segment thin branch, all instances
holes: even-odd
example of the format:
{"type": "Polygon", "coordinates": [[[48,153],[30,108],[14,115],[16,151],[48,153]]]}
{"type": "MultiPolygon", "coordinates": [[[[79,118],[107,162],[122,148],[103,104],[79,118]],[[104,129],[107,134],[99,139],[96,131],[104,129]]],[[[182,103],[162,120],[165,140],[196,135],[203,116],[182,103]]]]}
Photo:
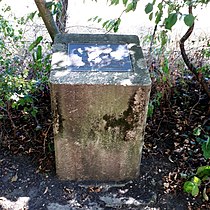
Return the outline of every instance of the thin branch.
{"type": "Polygon", "coordinates": [[[154,42],[155,36],[157,29],[157,23],[154,28],[151,40],[149,48],[149,58],[151,54],[152,53],[152,49],[154,42]]]}
{"type": "MultiPolygon", "coordinates": [[[[189,28],[182,38],[180,40],[180,48],[182,56],[183,59],[189,70],[195,75],[197,80],[201,85],[209,98],[210,98],[210,91],[207,82],[206,83],[205,79],[202,74],[198,72],[196,67],[191,63],[186,53],[185,46],[185,41],[189,38],[193,31],[194,27],[194,22],[193,25],[189,27],[189,28]]],[[[189,5],[189,14],[192,14],[192,5],[189,5]]]]}
{"type": "Polygon", "coordinates": [[[49,9],[48,8],[45,0],[34,0],[36,4],[40,14],[50,35],[51,39],[54,40],[55,35],[56,35],[60,33],[58,28],[49,9]]]}

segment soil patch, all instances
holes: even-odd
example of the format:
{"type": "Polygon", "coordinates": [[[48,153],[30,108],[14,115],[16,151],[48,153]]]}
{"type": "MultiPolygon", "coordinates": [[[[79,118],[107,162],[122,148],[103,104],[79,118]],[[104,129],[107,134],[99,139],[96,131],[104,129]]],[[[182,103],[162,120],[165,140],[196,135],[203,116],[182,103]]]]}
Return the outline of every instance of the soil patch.
{"type": "Polygon", "coordinates": [[[203,126],[209,124],[208,106],[208,100],[199,87],[190,80],[186,79],[184,87],[178,84],[175,91],[170,93],[170,99],[164,98],[156,109],[152,118],[148,118],[141,167],[141,172],[138,179],[115,183],[111,182],[104,183],[92,181],[79,182],[75,181],[61,181],[56,177],[54,164],[52,121],[50,110],[50,95],[48,89],[43,90],[36,105],[40,111],[36,119],[24,119],[19,112],[13,113],[14,120],[16,117],[16,126],[15,131],[8,119],[1,122],[0,134],[1,138],[0,159],[0,208],[4,210],[9,209],[52,210],[91,209],[158,209],[163,210],[210,209],[209,203],[202,200],[202,194],[195,199],[183,192],[183,184],[186,179],[184,177],[193,173],[198,166],[210,164],[203,158],[200,144],[197,142],[192,134],[193,129],[199,125],[203,126]]]}

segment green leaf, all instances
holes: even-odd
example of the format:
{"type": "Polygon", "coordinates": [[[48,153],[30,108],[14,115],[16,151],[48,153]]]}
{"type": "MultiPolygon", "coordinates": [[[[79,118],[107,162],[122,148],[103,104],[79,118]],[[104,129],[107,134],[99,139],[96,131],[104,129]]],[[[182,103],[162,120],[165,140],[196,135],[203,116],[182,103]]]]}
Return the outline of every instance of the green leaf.
{"type": "Polygon", "coordinates": [[[37,37],[37,38],[29,47],[29,51],[31,51],[42,41],[43,37],[41,36],[37,37]]]}
{"type": "Polygon", "coordinates": [[[158,4],[158,8],[161,12],[163,8],[163,4],[161,3],[158,4]]]}
{"type": "Polygon", "coordinates": [[[9,6],[8,6],[2,10],[5,12],[11,11],[11,7],[9,6]]]}
{"type": "Polygon", "coordinates": [[[198,185],[191,181],[186,181],[184,184],[184,188],[183,186],[184,192],[190,193],[192,196],[196,197],[199,193],[199,190],[198,185]]]}
{"type": "Polygon", "coordinates": [[[98,23],[102,21],[102,18],[98,18],[98,22],[97,20],[98,23]]]}
{"type": "Polygon", "coordinates": [[[137,6],[137,1],[133,1],[133,11],[135,11],[137,6]]]}
{"type": "Polygon", "coordinates": [[[197,185],[195,184],[192,189],[192,192],[191,193],[193,197],[196,197],[199,193],[199,189],[197,185]]]}
{"type": "Polygon", "coordinates": [[[125,11],[126,12],[130,12],[132,10],[136,10],[134,8],[134,4],[133,3],[129,3],[125,11]]]}
{"type": "Polygon", "coordinates": [[[51,1],[50,2],[46,2],[46,7],[51,10],[54,3],[51,1]]]}
{"type": "Polygon", "coordinates": [[[190,181],[187,181],[184,183],[183,189],[185,190],[183,191],[191,194],[194,184],[194,183],[190,181]]]}
{"type": "Polygon", "coordinates": [[[123,0],[124,7],[125,5],[126,7],[128,0],[123,0]]]}
{"type": "Polygon", "coordinates": [[[106,26],[106,30],[111,30],[114,26],[115,21],[114,20],[110,20],[108,24],[106,26]]]}
{"type": "Polygon", "coordinates": [[[37,117],[36,116],[38,112],[38,109],[36,107],[32,107],[34,108],[31,110],[31,114],[33,117],[37,117]]]}
{"type": "Polygon", "coordinates": [[[153,8],[153,4],[149,3],[145,6],[145,13],[147,14],[151,12],[152,12],[153,8]]]}
{"type": "Polygon", "coordinates": [[[91,20],[96,21],[98,18],[98,16],[96,16],[91,20]]]}
{"type": "Polygon", "coordinates": [[[33,20],[35,15],[37,12],[35,11],[36,12],[32,12],[27,16],[26,23],[30,18],[31,22],[33,20]]]}
{"type": "Polygon", "coordinates": [[[117,32],[119,28],[120,22],[121,24],[121,19],[119,17],[116,22],[114,24],[114,29],[113,27],[114,32],[117,32]]]}
{"type": "Polygon", "coordinates": [[[109,22],[109,20],[105,21],[102,25],[103,28],[107,27],[106,26],[109,22]]]}
{"type": "Polygon", "coordinates": [[[119,0],[111,0],[111,2],[110,7],[111,5],[115,5],[119,4],[119,0]]]}
{"type": "MultiPolygon", "coordinates": [[[[160,34],[161,47],[164,47],[162,46],[166,45],[167,41],[168,41],[167,32],[166,30],[162,30],[160,34]]],[[[164,61],[163,65],[164,64],[163,66],[167,65],[167,69],[163,69],[163,70],[165,74],[166,72],[168,75],[169,71],[169,66],[167,58],[165,58],[164,61]],[[167,72],[165,71],[164,70],[167,70],[167,72]]]]}
{"type": "Polygon", "coordinates": [[[195,175],[192,179],[193,183],[194,183],[198,186],[200,186],[201,182],[200,178],[199,178],[196,176],[195,175]]]}
{"type": "Polygon", "coordinates": [[[169,30],[171,30],[172,26],[174,26],[176,24],[177,20],[177,13],[173,13],[169,14],[169,15],[165,20],[165,28],[169,30]]]}
{"type": "Polygon", "coordinates": [[[148,105],[148,112],[147,113],[148,117],[152,117],[154,110],[155,107],[154,106],[151,101],[148,105]]]}
{"type": "Polygon", "coordinates": [[[197,176],[201,178],[205,176],[210,176],[210,166],[206,165],[208,166],[202,166],[197,169],[196,174],[197,176]]]}
{"type": "Polygon", "coordinates": [[[159,11],[158,13],[157,11],[155,15],[156,17],[155,23],[158,24],[161,20],[163,13],[162,11],[159,11]]]}
{"type": "Polygon", "coordinates": [[[149,20],[151,21],[153,17],[153,12],[151,12],[149,16],[149,20]]]}
{"type": "Polygon", "coordinates": [[[169,73],[169,67],[167,59],[165,59],[164,64],[162,67],[163,72],[168,75],[169,73]]]}
{"type": "MultiPolygon", "coordinates": [[[[112,30],[115,26],[115,24],[118,24],[116,22],[118,21],[114,20],[110,19],[112,20],[108,20],[104,22],[102,26],[104,27],[102,28],[105,28],[107,30],[112,30]]],[[[118,26],[116,26],[116,27],[117,27],[118,26]]]]}
{"type": "Polygon", "coordinates": [[[37,50],[37,60],[43,59],[42,58],[42,46],[40,45],[38,45],[37,50]]]}
{"type": "Polygon", "coordinates": [[[205,158],[205,159],[209,159],[210,157],[210,147],[209,138],[206,143],[205,141],[202,145],[202,148],[203,154],[205,158]]]}
{"type": "Polygon", "coordinates": [[[162,81],[165,82],[167,81],[167,77],[165,75],[162,77],[162,81]]]}
{"type": "Polygon", "coordinates": [[[192,14],[187,14],[184,18],[184,22],[187,26],[191,27],[193,25],[195,18],[192,14]]]}

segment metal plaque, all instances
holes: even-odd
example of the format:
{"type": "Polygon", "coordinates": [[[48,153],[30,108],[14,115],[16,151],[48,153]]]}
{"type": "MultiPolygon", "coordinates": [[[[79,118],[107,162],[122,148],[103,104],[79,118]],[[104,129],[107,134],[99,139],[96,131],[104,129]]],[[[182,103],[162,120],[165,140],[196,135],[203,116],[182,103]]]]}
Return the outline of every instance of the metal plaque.
{"type": "Polygon", "coordinates": [[[129,51],[127,45],[117,44],[83,44],[77,43],[79,44],[68,44],[68,52],[69,64],[68,69],[72,71],[88,71],[119,72],[127,72],[132,70],[132,68],[130,56],[129,51]]]}

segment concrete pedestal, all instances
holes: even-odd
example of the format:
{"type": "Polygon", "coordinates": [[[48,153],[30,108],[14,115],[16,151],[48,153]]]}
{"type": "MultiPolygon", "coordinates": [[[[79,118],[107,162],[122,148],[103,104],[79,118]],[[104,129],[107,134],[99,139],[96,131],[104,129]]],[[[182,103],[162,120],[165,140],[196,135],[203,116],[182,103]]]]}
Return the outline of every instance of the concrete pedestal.
{"type": "Polygon", "coordinates": [[[146,119],[151,83],[149,73],[146,69],[142,52],[139,46],[138,36],[113,35],[68,34],[64,35],[58,35],[55,40],[52,61],[52,69],[50,77],[51,94],[54,119],[54,135],[56,162],[56,170],[58,175],[61,179],[78,180],[85,180],[116,181],[137,178],[139,174],[141,156],[146,119]]]}

